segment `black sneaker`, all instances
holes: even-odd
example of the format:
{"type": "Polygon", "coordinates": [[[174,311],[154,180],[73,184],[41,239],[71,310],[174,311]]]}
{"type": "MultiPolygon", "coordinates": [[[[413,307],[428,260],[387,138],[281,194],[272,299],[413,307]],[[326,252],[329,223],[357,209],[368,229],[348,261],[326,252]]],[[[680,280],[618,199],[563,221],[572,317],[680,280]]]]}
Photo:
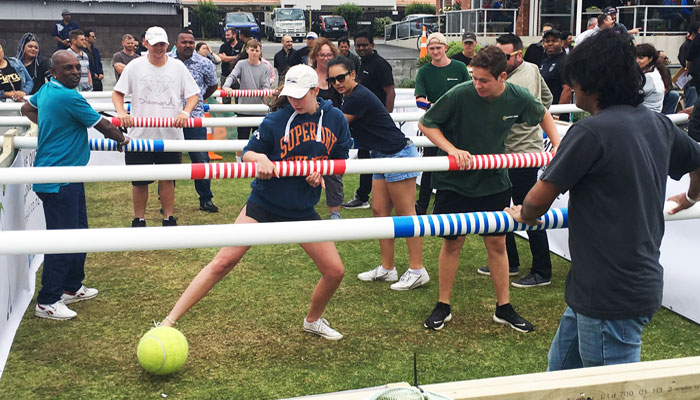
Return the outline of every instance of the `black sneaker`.
{"type": "Polygon", "coordinates": [[[497,306],[496,312],[493,316],[493,320],[498,323],[510,325],[513,329],[524,333],[531,332],[535,329],[533,325],[518,314],[514,309],[510,303],[501,306],[497,306]]]}
{"type": "Polygon", "coordinates": [[[366,209],[370,207],[370,205],[368,201],[364,201],[364,202],[354,197],[353,199],[345,203],[340,204],[342,207],[348,209],[366,209]]]}
{"type": "MultiPolygon", "coordinates": [[[[488,266],[484,266],[477,269],[477,273],[483,275],[490,276],[490,271],[488,266]]],[[[519,270],[518,266],[513,269],[509,269],[509,274],[510,276],[514,276],[518,275],[519,271],[519,270]]]]}
{"type": "Polygon", "coordinates": [[[429,329],[438,330],[442,329],[445,323],[451,321],[452,318],[451,313],[451,308],[449,304],[438,302],[435,307],[431,314],[424,323],[424,327],[429,329]]]}
{"type": "Polygon", "coordinates": [[[167,219],[163,219],[162,224],[162,226],[177,226],[177,220],[175,217],[171,216],[167,219]]]}
{"type": "Polygon", "coordinates": [[[427,211],[427,207],[420,206],[416,201],[415,206],[416,215],[426,215],[427,211]]]}
{"type": "Polygon", "coordinates": [[[551,283],[551,279],[548,279],[535,272],[531,272],[524,277],[518,280],[511,282],[512,286],[520,288],[526,288],[549,285],[551,283]]]}
{"type": "Polygon", "coordinates": [[[219,211],[219,208],[213,204],[212,200],[208,200],[204,202],[200,202],[200,210],[212,213],[215,213],[219,211]]]}
{"type": "Polygon", "coordinates": [[[145,219],[134,218],[132,221],[131,226],[132,227],[146,227],[146,223],[145,219]]]}

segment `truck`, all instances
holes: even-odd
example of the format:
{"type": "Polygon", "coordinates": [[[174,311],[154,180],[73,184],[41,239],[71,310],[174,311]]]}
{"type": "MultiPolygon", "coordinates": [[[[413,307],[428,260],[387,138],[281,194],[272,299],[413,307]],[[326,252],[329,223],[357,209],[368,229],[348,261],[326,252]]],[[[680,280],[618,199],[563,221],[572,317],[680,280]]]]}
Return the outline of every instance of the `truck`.
{"type": "Polygon", "coordinates": [[[283,35],[290,35],[294,41],[303,41],[306,35],[306,22],[304,12],[301,8],[277,8],[273,10],[265,13],[265,33],[269,40],[275,42],[280,41],[283,35]]]}

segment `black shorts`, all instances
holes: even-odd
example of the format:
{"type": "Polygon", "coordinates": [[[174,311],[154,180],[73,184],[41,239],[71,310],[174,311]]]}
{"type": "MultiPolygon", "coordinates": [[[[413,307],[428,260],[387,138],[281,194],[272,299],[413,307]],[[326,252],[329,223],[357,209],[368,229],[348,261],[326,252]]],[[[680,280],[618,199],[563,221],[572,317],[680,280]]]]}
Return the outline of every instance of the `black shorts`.
{"type": "MultiPolygon", "coordinates": [[[[174,152],[125,152],[125,161],[126,165],[143,165],[166,164],[181,164],[182,153],[174,152]]],[[[132,181],[132,186],[139,186],[148,185],[154,181],[132,181]]]]}
{"type": "Polygon", "coordinates": [[[246,215],[260,223],[273,222],[309,221],[321,220],[320,215],[314,210],[313,214],[301,217],[296,217],[292,218],[271,213],[254,203],[246,202],[246,215]]]}
{"type": "MultiPolygon", "coordinates": [[[[511,190],[510,188],[505,191],[481,197],[467,197],[453,191],[447,190],[438,190],[435,197],[433,213],[436,214],[459,213],[465,213],[483,211],[503,211],[503,209],[510,206],[511,196],[511,190]]],[[[483,234],[480,236],[502,236],[506,233],[492,233],[490,234],[483,234]]],[[[448,240],[456,240],[458,236],[443,236],[448,240]]]]}

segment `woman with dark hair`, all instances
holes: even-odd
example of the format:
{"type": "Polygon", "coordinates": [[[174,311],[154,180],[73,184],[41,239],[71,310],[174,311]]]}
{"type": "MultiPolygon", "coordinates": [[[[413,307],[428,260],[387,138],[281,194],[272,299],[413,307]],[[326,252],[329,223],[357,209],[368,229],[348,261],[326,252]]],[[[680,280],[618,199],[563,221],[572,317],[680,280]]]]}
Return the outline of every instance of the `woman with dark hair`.
{"type": "Polygon", "coordinates": [[[16,58],[22,62],[30,77],[33,82],[33,87],[29,95],[36,93],[44,83],[50,79],[50,60],[39,55],[39,45],[38,38],[33,33],[28,32],[21,37],[18,48],[16,58]]]}
{"type": "Polygon", "coordinates": [[[195,49],[197,53],[204,57],[208,59],[215,65],[221,64],[221,58],[217,54],[213,52],[208,44],[204,42],[200,42],[196,44],[195,49]]]}
{"type": "Polygon", "coordinates": [[[643,104],[647,107],[654,111],[661,112],[663,107],[663,100],[666,90],[660,70],[661,68],[665,69],[665,65],[662,60],[659,60],[658,53],[652,44],[644,43],[636,46],[636,56],[637,62],[642,70],[646,79],[645,83],[643,87],[644,99],[643,104]]]}

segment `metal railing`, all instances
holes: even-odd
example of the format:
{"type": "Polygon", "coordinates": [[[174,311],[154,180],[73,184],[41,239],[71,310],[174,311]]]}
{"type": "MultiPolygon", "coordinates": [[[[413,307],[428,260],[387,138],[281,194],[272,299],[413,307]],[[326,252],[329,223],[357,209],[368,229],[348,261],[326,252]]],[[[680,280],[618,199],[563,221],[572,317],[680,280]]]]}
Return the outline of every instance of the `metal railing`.
{"type": "MultiPolygon", "coordinates": [[[[679,5],[637,5],[633,6],[622,6],[617,8],[618,12],[617,21],[623,24],[629,29],[640,28],[638,35],[645,36],[661,34],[662,35],[678,35],[687,31],[690,21],[693,6],[679,5]]],[[[582,23],[586,24],[588,18],[597,16],[603,11],[599,10],[587,10],[582,13],[582,23]]],[[[586,27],[584,26],[581,31],[585,31],[586,27]]]]}
{"type": "Polygon", "coordinates": [[[481,36],[500,35],[504,33],[515,33],[517,14],[518,9],[476,9],[456,11],[450,11],[446,13],[446,34],[461,34],[467,31],[471,31],[481,36]]]}

